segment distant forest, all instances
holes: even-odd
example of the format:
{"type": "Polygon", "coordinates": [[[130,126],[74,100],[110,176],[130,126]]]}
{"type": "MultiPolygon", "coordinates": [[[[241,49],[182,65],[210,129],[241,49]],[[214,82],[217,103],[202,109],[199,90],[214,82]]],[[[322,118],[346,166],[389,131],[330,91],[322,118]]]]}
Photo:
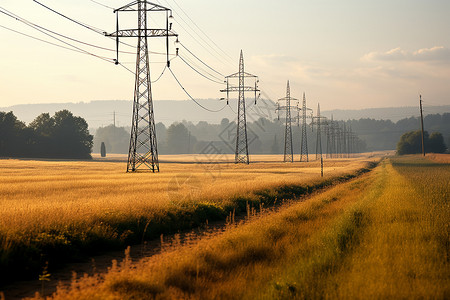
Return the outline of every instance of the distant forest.
{"type": "MultiPolygon", "coordinates": [[[[18,120],[12,112],[0,112],[0,157],[80,158],[79,159],[91,158],[91,151],[99,154],[102,141],[106,147],[106,153],[128,153],[130,128],[110,126],[97,128],[94,138],[88,131],[88,124],[83,118],[75,116],[67,110],[62,110],[51,116],[47,113],[41,114],[28,125],[18,120]]],[[[220,124],[212,124],[202,121],[195,124],[187,121],[177,122],[167,127],[162,123],[156,124],[159,154],[178,154],[205,153],[214,149],[215,153],[235,153],[236,122],[223,118],[220,124]]],[[[411,117],[394,122],[387,120],[364,119],[345,121],[338,121],[341,127],[351,128],[357,137],[354,148],[355,152],[386,150],[394,150],[402,135],[407,132],[420,129],[420,120],[416,117],[411,117]]],[[[282,120],[261,118],[248,124],[249,153],[254,154],[281,154],[284,150],[284,140],[285,124],[282,120]]],[[[445,144],[450,146],[450,113],[427,115],[424,119],[424,128],[430,135],[434,132],[439,132],[443,135],[445,144]]],[[[307,125],[308,152],[314,155],[316,148],[317,128],[307,125]]],[[[292,128],[294,153],[300,154],[301,127],[294,123],[292,128]]],[[[322,132],[322,146],[324,154],[327,149],[327,137],[325,132],[322,132]]]]}
{"type": "MultiPolygon", "coordinates": [[[[207,149],[211,141],[219,153],[234,153],[236,129],[236,123],[225,118],[218,124],[211,124],[202,121],[195,124],[191,122],[183,121],[171,124],[168,128],[162,123],[156,124],[159,154],[178,154],[201,153],[207,149]]],[[[420,118],[412,117],[397,121],[368,119],[350,120],[345,122],[340,121],[341,125],[345,123],[346,128],[350,128],[360,139],[357,145],[357,150],[362,151],[394,150],[402,135],[409,131],[420,129],[420,118]]],[[[255,154],[284,153],[284,137],[285,125],[283,120],[276,120],[271,121],[261,117],[258,121],[248,122],[249,153],[255,154]]],[[[94,139],[94,147],[93,152],[99,153],[101,142],[105,142],[107,153],[128,153],[130,129],[129,127],[117,127],[111,125],[97,129],[94,139]]],[[[424,119],[425,128],[429,133],[440,132],[444,137],[446,145],[450,145],[450,113],[427,115],[424,119]]],[[[300,153],[301,127],[294,123],[292,128],[294,153],[300,153]]],[[[308,153],[315,153],[316,138],[317,134],[315,128],[308,126],[307,130],[308,140],[308,153]]],[[[327,135],[322,133],[322,151],[326,152],[327,135]]]]}
{"type": "Polygon", "coordinates": [[[28,126],[17,118],[12,112],[0,112],[0,157],[48,158],[52,158],[87,159],[91,158],[91,151],[93,143],[93,136],[89,134],[87,122],[83,118],[75,116],[67,110],[62,110],[51,116],[47,113],[41,114],[33,121],[28,126]]]}

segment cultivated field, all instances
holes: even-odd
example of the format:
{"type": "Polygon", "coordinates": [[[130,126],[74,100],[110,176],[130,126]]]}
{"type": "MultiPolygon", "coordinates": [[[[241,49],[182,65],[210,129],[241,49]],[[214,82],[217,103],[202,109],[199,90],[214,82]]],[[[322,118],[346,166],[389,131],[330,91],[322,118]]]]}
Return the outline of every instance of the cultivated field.
{"type": "Polygon", "coordinates": [[[450,247],[449,164],[441,164],[417,157],[393,158],[386,160],[373,171],[316,195],[303,202],[295,202],[276,212],[261,215],[245,224],[229,226],[225,232],[205,238],[191,245],[177,246],[166,252],[134,263],[127,258],[119,264],[115,263],[106,275],[87,277],[73,281],[71,287],[60,289],[52,299],[283,299],[448,299],[450,292],[450,272],[449,259],[450,247]]]}
{"type": "Polygon", "coordinates": [[[379,161],[380,156],[368,155],[356,158],[329,160],[325,162],[325,178],[320,178],[319,162],[287,164],[280,163],[282,156],[253,156],[253,163],[248,166],[226,163],[234,158],[222,156],[219,163],[212,163],[216,157],[202,156],[162,156],[161,173],[125,173],[126,164],[120,156],[104,160],[86,161],[58,161],[0,160],[0,275],[2,282],[15,278],[36,278],[48,261],[51,269],[63,262],[159,237],[163,233],[172,233],[204,224],[208,221],[223,220],[231,213],[245,214],[249,206],[258,208],[308,193],[318,188],[331,185],[334,181],[345,180],[374,161],[379,161]]]}

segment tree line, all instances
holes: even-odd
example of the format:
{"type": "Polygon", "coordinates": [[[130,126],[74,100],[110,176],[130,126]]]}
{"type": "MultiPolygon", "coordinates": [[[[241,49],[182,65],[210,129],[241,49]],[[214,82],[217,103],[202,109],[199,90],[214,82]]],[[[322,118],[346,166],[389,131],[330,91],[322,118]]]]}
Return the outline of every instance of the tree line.
{"type": "MultiPolygon", "coordinates": [[[[397,145],[397,155],[413,154],[422,153],[422,133],[420,129],[416,131],[411,131],[406,133],[401,136],[400,140],[397,145]]],[[[427,131],[424,131],[423,138],[424,147],[424,151],[430,153],[444,153],[446,150],[446,146],[442,134],[438,132],[433,132],[430,136],[427,131]]]]}
{"type": "MultiPolygon", "coordinates": [[[[212,124],[202,121],[195,124],[191,122],[183,121],[166,126],[162,123],[157,123],[156,127],[158,143],[159,154],[178,154],[201,153],[207,148],[210,142],[214,142],[214,148],[221,153],[234,153],[236,129],[236,123],[225,118],[218,124],[212,124]]],[[[402,135],[406,132],[417,130],[420,126],[420,118],[412,117],[393,122],[389,120],[364,119],[343,121],[338,121],[341,125],[345,123],[346,128],[350,128],[357,136],[357,151],[395,150],[402,135]]],[[[249,151],[253,154],[281,154],[284,150],[284,136],[285,124],[283,120],[260,118],[248,123],[248,129],[249,151]]],[[[94,152],[99,152],[101,142],[105,143],[107,152],[114,153],[128,153],[130,128],[126,127],[116,127],[112,125],[97,129],[94,140],[94,152]]],[[[424,119],[425,127],[430,132],[441,132],[445,143],[450,145],[450,113],[427,115],[424,119]]],[[[292,128],[294,152],[298,154],[300,147],[301,127],[294,123],[292,128]]],[[[316,133],[311,126],[307,126],[309,153],[315,153],[316,133]]],[[[325,153],[327,140],[326,134],[322,134],[322,146],[325,153]]]]}
{"type": "Polygon", "coordinates": [[[0,157],[61,158],[86,159],[90,159],[93,142],[93,137],[89,132],[87,123],[83,118],[74,116],[69,110],[62,110],[57,112],[52,116],[48,113],[42,113],[31,122],[28,126],[17,118],[12,112],[0,112],[0,157]]]}
{"type": "MultiPolygon", "coordinates": [[[[420,117],[411,117],[402,119],[396,122],[389,120],[361,119],[348,121],[348,123],[359,137],[367,143],[368,150],[372,151],[385,150],[391,150],[396,149],[397,144],[404,133],[419,130],[420,128],[420,117]]],[[[450,145],[450,113],[444,113],[442,114],[432,114],[424,116],[424,124],[425,130],[432,134],[434,132],[438,132],[442,134],[444,141],[447,145],[450,145]]]]}
{"type": "MultiPolygon", "coordinates": [[[[128,153],[130,128],[124,127],[109,126],[98,128],[94,138],[89,132],[87,123],[83,118],[74,116],[69,110],[61,110],[52,116],[48,113],[43,113],[37,117],[28,126],[22,122],[11,112],[0,112],[0,157],[74,158],[81,159],[91,158],[91,151],[100,152],[102,141],[107,153],[128,153]]],[[[183,121],[174,123],[167,127],[162,123],[156,124],[159,154],[178,154],[201,153],[211,150],[211,142],[216,153],[234,153],[236,130],[236,122],[225,118],[218,124],[212,124],[202,121],[195,124],[191,122],[183,121]]],[[[395,123],[389,120],[361,119],[342,122],[358,136],[355,151],[359,152],[396,149],[401,136],[406,132],[414,131],[419,128],[420,122],[418,118],[413,117],[400,120],[395,123]]],[[[285,125],[283,120],[261,118],[248,122],[248,131],[249,149],[252,154],[281,154],[284,150],[284,133],[285,125]]],[[[450,143],[450,113],[429,115],[424,118],[425,127],[432,135],[425,137],[429,149],[434,150],[434,144],[439,144],[441,149],[450,143]],[[434,132],[443,133],[438,136],[434,132]],[[442,143],[436,141],[442,139],[442,143]]],[[[298,153],[300,148],[301,132],[301,126],[292,125],[294,153],[298,153]]],[[[309,153],[315,153],[316,133],[311,126],[307,126],[309,153]]],[[[325,153],[327,140],[326,134],[322,134],[322,145],[325,153]]],[[[411,144],[412,137],[405,137],[403,144],[411,144]]]]}
{"type": "MultiPolygon", "coordinates": [[[[167,127],[162,123],[156,123],[156,132],[158,143],[158,152],[161,154],[192,154],[205,153],[208,151],[225,154],[231,154],[235,153],[236,122],[225,118],[218,124],[210,124],[202,120],[196,124],[186,121],[176,122],[167,127]]],[[[247,129],[249,152],[252,154],[282,154],[284,151],[284,143],[285,125],[282,120],[269,120],[262,117],[257,120],[247,122],[247,129]]],[[[130,128],[110,126],[97,128],[94,140],[94,152],[100,152],[101,142],[104,142],[108,153],[128,153],[130,133],[130,128]]],[[[292,125],[293,142],[294,152],[299,153],[301,145],[301,127],[296,124],[292,125]]],[[[310,153],[315,153],[315,144],[317,132],[308,125],[307,132],[310,153]]],[[[359,139],[357,145],[357,150],[362,152],[367,150],[364,142],[359,139]]],[[[322,133],[322,144],[325,152],[326,146],[326,135],[322,133]]]]}

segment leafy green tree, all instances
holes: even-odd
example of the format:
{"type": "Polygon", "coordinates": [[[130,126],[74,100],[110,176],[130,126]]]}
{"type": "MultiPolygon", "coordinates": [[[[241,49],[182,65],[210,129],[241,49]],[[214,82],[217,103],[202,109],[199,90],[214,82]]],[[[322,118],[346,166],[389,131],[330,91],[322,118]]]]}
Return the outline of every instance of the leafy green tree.
{"type": "Polygon", "coordinates": [[[73,114],[67,110],[58,111],[52,118],[48,113],[44,113],[38,116],[28,127],[22,122],[17,119],[12,112],[6,113],[0,111],[0,155],[4,156],[21,157],[38,157],[61,158],[91,158],[92,136],[89,134],[87,122],[82,118],[73,116],[73,114]]]}
{"type": "MultiPolygon", "coordinates": [[[[397,154],[399,155],[412,154],[421,153],[422,149],[421,142],[421,131],[419,130],[417,131],[411,131],[406,133],[401,136],[400,140],[397,145],[397,154]]],[[[428,139],[428,132],[424,132],[424,141],[428,139]]]]}
{"type": "Polygon", "coordinates": [[[63,110],[55,113],[53,117],[54,123],[52,136],[53,152],[54,157],[75,158],[91,158],[91,153],[93,142],[93,136],[89,134],[88,125],[84,119],[80,117],[75,117],[69,110],[63,110]]]}
{"type": "Polygon", "coordinates": [[[26,155],[27,150],[26,145],[27,137],[26,139],[25,129],[26,127],[24,123],[18,120],[16,116],[11,112],[0,112],[0,156],[13,156],[13,157],[26,155]]]}
{"type": "Polygon", "coordinates": [[[98,128],[95,133],[94,144],[94,149],[101,149],[101,143],[104,142],[105,146],[108,150],[108,153],[121,153],[123,154],[128,153],[130,140],[130,132],[123,127],[117,127],[113,125],[109,125],[107,126],[98,128]]]}
{"type": "Polygon", "coordinates": [[[274,139],[271,147],[271,154],[279,154],[281,151],[281,147],[277,139],[277,135],[274,135],[274,139]]]}
{"type": "MultiPolygon", "coordinates": [[[[397,145],[397,154],[401,155],[408,154],[414,154],[421,153],[422,151],[421,130],[411,131],[406,133],[401,136],[400,140],[397,145]]],[[[434,132],[430,137],[426,130],[424,133],[424,138],[425,152],[430,153],[441,153],[445,152],[446,148],[442,134],[438,132],[434,132]]]]}
{"type": "Polygon", "coordinates": [[[197,141],[195,137],[189,133],[188,129],[181,123],[173,123],[167,130],[167,153],[172,154],[181,154],[190,153],[194,145],[197,141]]]}
{"type": "Polygon", "coordinates": [[[54,119],[50,117],[50,113],[43,113],[37,117],[29,124],[28,128],[33,131],[34,138],[31,146],[33,150],[33,156],[39,157],[43,157],[47,156],[52,152],[50,148],[53,144],[54,119]]]}
{"type": "Polygon", "coordinates": [[[437,153],[443,153],[445,152],[447,147],[446,146],[444,142],[444,139],[441,133],[437,132],[435,132],[431,134],[429,138],[428,144],[427,144],[429,149],[427,150],[428,152],[437,153]]]}

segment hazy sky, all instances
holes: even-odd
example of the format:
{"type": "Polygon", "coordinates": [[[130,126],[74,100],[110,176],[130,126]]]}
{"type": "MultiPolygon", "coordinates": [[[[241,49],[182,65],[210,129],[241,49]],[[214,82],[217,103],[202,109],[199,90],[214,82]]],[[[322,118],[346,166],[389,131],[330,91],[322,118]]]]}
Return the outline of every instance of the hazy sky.
{"type": "MultiPolygon", "coordinates": [[[[320,102],[322,110],[418,105],[418,94],[422,93],[425,102],[429,105],[450,104],[450,0],[379,0],[375,1],[323,0],[310,1],[298,0],[267,1],[263,0],[154,0],[164,5],[172,7],[174,12],[173,30],[179,33],[179,40],[196,55],[222,74],[227,75],[238,71],[239,51],[244,50],[245,70],[259,76],[261,89],[272,99],[284,97],[287,79],[291,81],[291,95],[300,99],[304,91],[312,108],[320,102]]],[[[134,75],[123,68],[97,58],[49,45],[0,27],[0,107],[29,103],[74,102],[97,100],[133,99],[134,75]]],[[[111,49],[115,49],[115,41],[79,26],[47,10],[31,0],[0,0],[0,7],[43,27],[78,40],[111,49]]],[[[115,31],[115,18],[112,10],[88,0],[42,0],[41,2],[77,20],[109,32],[115,31]]],[[[172,69],[189,93],[196,98],[218,99],[224,96],[219,91],[223,86],[205,79],[187,67],[179,57],[172,61],[172,69]]],[[[188,99],[168,71],[153,86],[153,101],[188,99]]],[[[0,12],[0,25],[44,40],[61,43],[0,12]]],[[[165,56],[151,55],[152,80],[156,79],[164,67],[165,56]]],[[[101,56],[115,58],[115,52],[94,48],[64,39],[64,41],[101,56]]],[[[180,54],[203,73],[216,74],[201,64],[181,47],[180,54]]],[[[134,71],[135,54],[120,54],[120,61],[134,71]]],[[[149,42],[152,51],[163,51],[164,40],[152,38],[149,42]]],[[[121,28],[136,27],[136,15],[121,19],[121,28]]],[[[119,7],[131,1],[97,0],[106,6],[119,7]]],[[[122,45],[120,50],[134,52],[134,48],[122,45]]],[[[123,39],[134,46],[137,39],[123,39]]],[[[175,45],[172,40],[170,49],[173,54],[175,45]]]]}

